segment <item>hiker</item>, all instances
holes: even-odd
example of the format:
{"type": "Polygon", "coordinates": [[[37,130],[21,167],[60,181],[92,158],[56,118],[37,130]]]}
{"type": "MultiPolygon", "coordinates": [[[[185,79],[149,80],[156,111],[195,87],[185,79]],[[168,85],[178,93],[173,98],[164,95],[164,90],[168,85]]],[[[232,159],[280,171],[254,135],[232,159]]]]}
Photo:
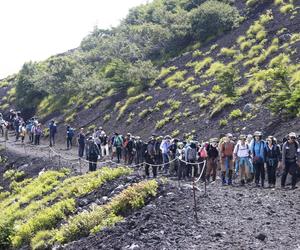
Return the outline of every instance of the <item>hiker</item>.
{"type": "Polygon", "coordinates": [[[15,132],[16,136],[16,141],[18,141],[20,134],[20,130],[21,122],[19,117],[17,116],[16,116],[13,123],[14,125],[15,132]]]}
{"type": "Polygon", "coordinates": [[[156,164],[155,159],[155,141],[154,137],[151,137],[148,142],[147,147],[145,153],[145,158],[146,162],[145,167],[145,175],[148,179],[150,177],[150,173],[149,171],[150,165],[152,168],[153,177],[156,178],[157,176],[157,166],[154,166],[150,164],[156,164]]]}
{"type": "Polygon", "coordinates": [[[171,138],[168,134],[167,136],[165,136],[164,140],[161,142],[160,149],[162,153],[163,162],[164,170],[164,174],[168,174],[169,172],[169,150],[171,138]]]}
{"type": "Polygon", "coordinates": [[[100,133],[101,135],[100,129],[96,129],[96,127],[93,132],[93,133],[92,137],[94,141],[97,145],[100,151],[101,151],[101,156],[102,154],[101,146],[100,133]]]}
{"type": "Polygon", "coordinates": [[[221,163],[221,168],[222,184],[224,185],[229,184],[227,185],[232,185],[233,165],[233,153],[235,145],[234,141],[231,139],[233,139],[233,135],[229,133],[230,134],[227,134],[220,148],[221,159],[222,165],[221,163]],[[226,176],[227,178],[227,183],[226,180],[226,176]]]}
{"type": "Polygon", "coordinates": [[[176,157],[177,159],[178,157],[178,168],[177,172],[178,180],[185,179],[186,177],[186,164],[182,161],[185,161],[185,150],[186,142],[180,142],[177,144],[176,157]]]}
{"type": "Polygon", "coordinates": [[[202,143],[202,145],[200,145],[198,152],[198,160],[200,169],[199,170],[201,175],[202,172],[201,180],[204,181],[205,181],[206,176],[206,169],[202,169],[205,168],[207,168],[207,156],[208,158],[207,151],[208,143],[202,143]]]}
{"type": "Polygon", "coordinates": [[[282,151],[282,160],[283,172],[281,180],[281,187],[285,189],[285,184],[287,175],[289,172],[292,176],[292,189],[296,189],[297,177],[297,173],[299,169],[300,151],[299,144],[296,140],[297,135],[293,132],[291,132],[288,137],[288,141],[287,141],[283,144],[282,151]]]}
{"type": "Polygon", "coordinates": [[[92,136],[90,136],[87,142],[86,149],[86,158],[89,162],[89,171],[96,171],[97,165],[97,161],[100,155],[101,158],[101,152],[99,148],[99,147],[95,141],[92,136]]]}
{"type": "Polygon", "coordinates": [[[71,149],[72,148],[73,140],[74,133],[74,129],[72,128],[68,125],[67,128],[67,133],[66,137],[67,141],[67,150],[71,149]]]}
{"type": "MultiPolygon", "coordinates": [[[[155,145],[155,160],[156,164],[161,165],[163,162],[162,149],[161,151],[160,146],[162,142],[163,137],[161,136],[156,137],[156,135],[152,135],[153,139],[154,137],[155,145]]],[[[161,170],[161,168],[163,167],[159,166],[159,170],[161,170]]]]}
{"type": "Polygon", "coordinates": [[[117,157],[117,163],[120,163],[120,161],[122,154],[122,150],[123,140],[122,136],[118,133],[116,131],[113,142],[113,146],[115,149],[115,150],[117,157]]]}
{"type": "Polygon", "coordinates": [[[269,136],[267,139],[267,142],[264,149],[265,151],[265,157],[267,168],[268,180],[269,188],[275,188],[276,180],[276,172],[278,165],[281,160],[281,156],[280,147],[277,143],[275,138],[273,136],[269,136]]]}
{"type": "Polygon", "coordinates": [[[4,136],[6,141],[8,141],[9,140],[8,135],[9,130],[10,126],[10,122],[5,122],[4,127],[4,136]]]}
{"type": "Polygon", "coordinates": [[[50,143],[50,147],[55,146],[55,136],[57,132],[57,126],[54,120],[52,120],[49,125],[49,135],[50,143]]]}
{"type": "Polygon", "coordinates": [[[265,164],[265,152],[264,147],[265,149],[265,143],[262,139],[262,134],[259,130],[254,133],[254,139],[251,141],[250,146],[250,150],[252,155],[252,159],[255,173],[255,181],[256,187],[260,187],[259,183],[261,179],[261,187],[264,187],[265,173],[264,162],[265,164]]]}
{"type": "Polygon", "coordinates": [[[78,155],[79,157],[83,157],[85,148],[85,143],[86,137],[84,131],[84,130],[85,129],[81,128],[79,133],[78,136],[78,140],[77,138],[79,147],[78,150],[78,155]]]}
{"type": "Polygon", "coordinates": [[[20,127],[20,131],[19,131],[21,139],[21,142],[24,143],[24,141],[26,134],[26,130],[27,132],[26,128],[26,124],[24,122],[20,127]]]}
{"type": "Polygon", "coordinates": [[[212,174],[212,178],[213,182],[216,180],[217,164],[217,162],[219,154],[217,147],[217,139],[212,139],[210,144],[209,145],[207,150],[208,158],[208,165],[206,175],[206,179],[209,183],[211,174],[212,174]]]}
{"type": "Polygon", "coordinates": [[[34,131],[34,136],[35,140],[34,144],[36,145],[40,145],[40,139],[43,131],[42,130],[41,124],[40,123],[38,124],[33,128],[35,128],[34,131]]]}
{"type": "Polygon", "coordinates": [[[144,159],[144,153],[146,150],[144,144],[144,142],[142,141],[140,136],[137,136],[136,139],[136,158],[135,163],[138,164],[143,163],[144,159]]]}
{"type": "Polygon", "coordinates": [[[128,162],[128,150],[127,145],[129,141],[130,137],[130,133],[128,133],[123,140],[122,148],[123,150],[124,163],[127,164],[128,162]]]}
{"type": "Polygon", "coordinates": [[[175,157],[176,159],[176,154],[178,145],[177,145],[179,141],[178,139],[174,138],[172,141],[172,142],[169,148],[170,154],[170,160],[172,161],[171,166],[170,173],[176,175],[177,175],[178,165],[178,161],[174,161],[175,157]]]}
{"type": "Polygon", "coordinates": [[[252,169],[251,168],[252,163],[250,161],[251,153],[249,145],[246,142],[247,139],[245,135],[241,135],[239,139],[241,139],[239,141],[234,148],[233,154],[234,160],[237,164],[238,166],[236,170],[236,172],[237,174],[240,170],[240,182],[242,186],[244,186],[247,179],[248,180],[250,179],[248,178],[246,168],[252,169]]]}
{"type": "Polygon", "coordinates": [[[108,137],[104,131],[102,129],[102,132],[99,128],[100,134],[100,138],[99,136],[101,143],[102,157],[107,156],[107,157],[109,156],[109,152],[108,137]]]}
{"type": "Polygon", "coordinates": [[[187,145],[185,152],[185,161],[192,164],[190,164],[187,164],[186,169],[188,178],[195,177],[198,175],[197,167],[198,168],[196,164],[193,164],[194,163],[196,162],[197,158],[197,150],[196,143],[195,141],[191,141],[190,144],[187,145]]]}
{"type": "Polygon", "coordinates": [[[28,134],[29,142],[32,143],[33,143],[33,133],[31,132],[33,124],[33,122],[32,118],[28,120],[26,126],[26,133],[28,134]]]}
{"type": "Polygon", "coordinates": [[[127,164],[130,165],[132,164],[136,150],[135,147],[134,139],[130,133],[128,133],[127,136],[127,143],[125,148],[127,153],[127,164]]]}

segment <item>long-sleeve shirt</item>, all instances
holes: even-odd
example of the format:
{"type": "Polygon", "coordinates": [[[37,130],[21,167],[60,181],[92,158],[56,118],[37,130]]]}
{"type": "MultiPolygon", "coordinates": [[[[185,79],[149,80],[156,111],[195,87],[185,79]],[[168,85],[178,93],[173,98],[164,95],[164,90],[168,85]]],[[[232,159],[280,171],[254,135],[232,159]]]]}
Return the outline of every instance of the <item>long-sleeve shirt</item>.
{"type": "Polygon", "coordinates": [[[291,162],[297,161],[297,158],[299,161],[300,157],[300,150],[299,146],[297,142],[293,143],[289,143],[288,141],[283,144],[282,153],[282,161],[284,165],[286,161],[291,162]]]}
{"type": "Polygon", "coordinates": [[[160,146],[160,148],[163,154],[167,154],[169,150],[170,144],[171,143],[166,140],[163,140],[160,146]]]}
{"type": "Polygon", "coordinates": [[[250,150],[252,155],[260,158],[264,161],[265,161],[265,144],[267,144],[263,141],[261,140],[259,141],[255,141],[257,140],[253,139],[250,144],[250,150]]]}

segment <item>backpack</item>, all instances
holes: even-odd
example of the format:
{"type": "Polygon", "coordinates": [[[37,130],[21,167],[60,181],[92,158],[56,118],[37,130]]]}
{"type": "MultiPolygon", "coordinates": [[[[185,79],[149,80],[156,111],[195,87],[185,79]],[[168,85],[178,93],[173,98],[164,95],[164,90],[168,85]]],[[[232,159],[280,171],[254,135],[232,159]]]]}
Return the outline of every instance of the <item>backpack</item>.
{"type": "Polygon", "coordinates": [[[89,154],[94,156],[98,155],[98,147],[95,143],[91,143],[90,146],[89,154]]]}
{"type": "Polygon", "coordinates": [[[196,161],[196,157],[197,151],[196,153],[196,148],[189,148],[188,151],[187,157],[188,159],[186,160],[191,161],[196,161]]]}
{"type": "Polygon", "coordinates": [[[120,147],[122,144],[122,140],[120,136],[116,136],[115,141],[115,143],[114,143],[116,147],[120,147]]]}
{"type": "Polygon", "coordinates": [[[201,148],[200,148],[199,152],[199,156],[202,158],[207,158],[208,157],[206,149],[203,147],[201,148]]]}
{"type": "Polygon", "coordinates": [[[69,131],[68,135],[69,137],[73,137],[74,136],[74,132],[73,128],[70,128],[69,131]]]}

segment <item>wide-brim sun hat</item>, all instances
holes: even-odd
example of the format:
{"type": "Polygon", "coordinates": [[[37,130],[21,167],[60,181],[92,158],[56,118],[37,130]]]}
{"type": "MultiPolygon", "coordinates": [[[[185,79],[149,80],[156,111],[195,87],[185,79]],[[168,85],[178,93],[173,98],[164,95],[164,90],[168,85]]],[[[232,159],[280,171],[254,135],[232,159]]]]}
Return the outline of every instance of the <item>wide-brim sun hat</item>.
{"type": "Polygon", "coordinates": [[[254,136],[262,136],[262,132],[258,131],[255,131],[254,136]]]}

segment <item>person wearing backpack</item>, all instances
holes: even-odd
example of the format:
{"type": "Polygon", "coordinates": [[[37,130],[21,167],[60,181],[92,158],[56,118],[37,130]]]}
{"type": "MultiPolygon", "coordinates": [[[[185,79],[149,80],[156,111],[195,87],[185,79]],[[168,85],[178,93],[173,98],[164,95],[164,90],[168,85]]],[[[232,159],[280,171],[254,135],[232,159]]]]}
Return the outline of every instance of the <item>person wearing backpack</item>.
{"type": "Polygon", "coordinates": [[[67,144],[67,150],[71,149],[72,147],[72,143],[74,134],[74,130],[75,129],[71,128],[68,124],[66,133],[67,135],[66,134],[67,144]]]}
{"type": "Polygon", "coordinates": [[[150,138],[147,145],[145,153],[145,158],[146,162],[145,167],[145,174],[146,178],[148,178],[150,177],[150,173],[149,170],[150,166],[152,167],[153,177],[156,178],[157,176],[157,166],[153,166],[155,163],[156,165],[155,158],[155,141],[154,137],[150,137],[150,138]]]}
{"type": "Polygon", "coordinates": [[[233,153],[235,145],[234,141],[232,140],[233,136],[231,133],[227,134],[223,142],[220,147],[221,159],[222,164],[221,165],[222,184],[224,185],[229,184],[227,185],[232,185],[233,165],[233,153]],[[226,181],[226,174],[227,176],[227,183],[226,181]]]}
{"type": "Polygon", "coordinates": [[[128,133],[127,136],[128,141],[126,147],[127,154],[128,154],[127,158],[127,162],[130,166],[133,162],[136,150],[135,146],[135,142],[134,139],[130,133],[128,133]]]}
{"type": "Polygon", "coordinates": [[[26,133],[26,125],[24,122],[20,127],[20,133],[21,141],[23,144],[25,139],[26,133]]]}
{"type": "Polygon", "coordinates": [[[98,130],[102,132],[100,132],[100,136],[101,146],[102,154],[103,158],[105,156],[109,157],[109,152],[108,137],[105,132],[105,131],[102,130],[102,131],[100,130],[98,130]]]}
{"type": "Polygon", "coordinates": [[[86,148],[86,158],[89,162],[89,171],[96,171],[97,165],[97,161],[99,156],[101,156],[101,152],[97,144],[93,138],[94,137],[90,136],[87,143],[86,148]]]}
{"type": "Polygon", "coordinates": [[[42,128],[40,122],[35,128],[35,133],[34,131],[35,137],[35,145],[40,145],[40,138],[42,134],[43,130],[42,132],[42,128]]]}
{"type": "Polygon", "coordinates": [[[54,120],[52,120],[49,125],[49,135],[50,143],[50,147],[55,146],[55,136],[57,132],[57,126],[54,120]]]}
{"type": "Polygon", "coordinates": [[[245,184],[245,182],[248,178],[247,176],[246,167],[251,168],[251,164],[250,160],[251,154],[249,145],[246,142],[246,136],[244,135],[240,135],[240,139],[238,143],[236,145],[233,152],[233,158],[237,165],[236,173],[238,173],[240,170],[240,181],[242,186],[246,185],[245,184]]]}
{"type": "Polygon", "coordinates": [[[197,150],[196,143],[195,141],[191,141],[189,145],[186,147],[185,156],[185,161],[193,164],[187,164],[187,177],[189,178],[198,176],[198,166],[195,164],[192,163],[196,163],[197,157],[197,150]],[[193,172],[194,169],[194,174],[193,172]]]}
{"type": "Polygon", "coordinates": [[[265,165],[264,167],[265,159],[265,141],[262,140],[262,133],[258,131],[257,130],[254,134],[254,139],[251,141],[250,145],[250,149],[252,156],[254,169],[255,171],[255,181],[256,187],[259,187],[259,183],[261,179],[261,185],[262,189],[264,187],[265,175],[265,165]]]}
{"type": "Polygon", "coordinates": [[[277,143],[275,138],[273,136],[269,136],[267,139],[267,142],[265,146],[265,153],[267,169],[268,179],[269,188],[275,188],[276,182],[276,172],[278,165],[281,160],[281,152],[280,147],[277,143]]]}
{"type": "Polygon", "coordinates": [[[208,158],[208,165],[206,174],[206,178],[209,183],[210,179],[211,174],[212,176],[213,183],[216,180],[217,164],[219,153],[217,147],[217,143],[216,139],[213,139],[209,145],[207,150],[208,158]]]}
{"type": "Polygon", "coordinates": [[[176,153],[178,145],[177,145],[179,140],[175,138],[172,141],[172,142],[169,148],[170,154],[170,160],[172,161],[170,169],[170,173],[173,175],[177,176],[178,174],[177,175],[178,167],[178,161],[173,161],[176,157],[176,153]]]}
{"type": "Polygon", "coordinates": [[[285,189],[285,184],[287,175],[289,172],[292,176],[292,189],[296,189],[297,177],[297,172],[299,169],[300,151],[299,144],[296,140],[297,135],[293,132],[291,132],[288,137],[288,140],[283,144],[282,151],[282,158],[283,172],[281,180],[281,187],[285,189]]]}
{"type": "Polygon", "coordinates": [[[208,158],[207,152],[207,148],[209,143],[205,142],[204,144],[203,142],[199,149],[198,154],[198,162],[200,163],[199,168],[200,166],[199,172],[200,170],[200,174],[203,173],[200,180],[205,181],[206,175],[207,163],[207,156],[208,158]],[[206,169],[203,170],[203,168],[206,168],[206,169]]]}
{"type": "Polygon", "coordinates": [[[114,137],[113,144],[113,145],[115,148],[117,156],[117,163],[120,163],[120,160],[122,155],[122,151],[123,139],[121,135],[118,135],[120,134],[116,132],[114,137]]]}
{"type": "Polygon", "coordinates": [[[179,142],[177,145],[176,153],[175,155],[178,160],[178,168],[177,172],[178,180],[184,179],[186,176],[186,166],[184,162],[181,161],[184,160],[185,160],[185,144],[183,142],[179,142]]]}
{"type": "Polygon", "coordinates": [[[77,138],[79,147],[78,150],[78,155],[79,157],[83,157],[85,148],[85,144],[86,136],[84,132],[84,130],[85,129],[81,128],[79,133],[78,136],[78,140],[77,138]]]}

